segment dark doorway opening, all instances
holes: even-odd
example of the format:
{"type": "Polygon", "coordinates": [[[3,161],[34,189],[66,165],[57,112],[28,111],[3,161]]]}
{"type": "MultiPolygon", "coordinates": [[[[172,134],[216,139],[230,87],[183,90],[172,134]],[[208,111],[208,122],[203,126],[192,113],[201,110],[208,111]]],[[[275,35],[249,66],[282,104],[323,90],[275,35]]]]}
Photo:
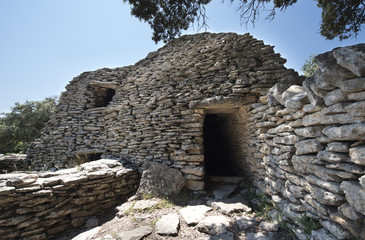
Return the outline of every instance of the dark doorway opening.
{"type": "Polygon", "coordinates": [[[204,122],[204,160],[206,175],[211,176],[235,176],[236,174],[234,160],[234,152],[231,133],[229,119],[230,121],[231,114],[206,114],[204,122]]]}

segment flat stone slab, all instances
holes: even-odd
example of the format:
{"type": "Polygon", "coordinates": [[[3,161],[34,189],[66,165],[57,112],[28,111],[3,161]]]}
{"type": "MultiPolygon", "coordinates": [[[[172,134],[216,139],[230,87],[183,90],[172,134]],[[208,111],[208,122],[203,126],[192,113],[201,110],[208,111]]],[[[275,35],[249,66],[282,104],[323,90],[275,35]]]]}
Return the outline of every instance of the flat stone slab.
{"type": "Polygon", "coordinates": [[[200,220],[202,220],[207,212],[212,210],[213,209],[204,205],[198,205],[196,206],[188,206],[184,208],[180,209],[180,213],[183,218],[188,225],[193,225],[198,224],[200,220]]]}
{"type": "Polygon", "coordinates": [[[139,240],[152,233],[153,229],[151,227],[147,226],[143,226],[129,231],[125,231],[118,234],[120,238],[120,239],[127,240],[139,240]]]}
{"type": "Polygon", "coordinates": [[[178,214],[173,213],[175,214],[169,214],[162,217],[156,224],[156,232],[161,235],[178,235],[180,223],[178,214]]]}
{"type": "Polygon", "coordinates": [[[152,208],[154,206],[159,203],[158,201],[154,200],[140,200],[136,202],[135,202],[134,206],[131,208],[134,210],[141,211],[152,208]]]}
{"type": "Polygon", "coordinates": [[[225,216],[221,216],[209,216],[200,221],[197,227],[200,232],[206,233],[211,235],[214,236],[221,233],[227,232],[227,227],[228,229],[231,225],[231,221],[225,216]]]}
{"type": "Polygon", "coordinates": [[[246,205],[240,202],[234,203],[216,202],[212,202],[211,205],[213,208],[223,213],[223,214],[227,215],[238,212],[248,212],[252,211],[252,209],[246,205]]]}
{"type": "Polygon", "coordinates": [[[80,234],[70,240],[80,240],[91,239],[95,236],[96,236],[99,231],[101,227],[95,227],[97,228],[93,228],[80,234]]]}
{"type": "Polygon", "coordinates": [[[226,198],[235,191],[238,186],[236,185],[218,185],[214,187],[213,194],[215,199],[218,200],[226,198]]]}
{"type": "Polygon", "coordinates": [[[127,212],[131,210],[134,204],[133,202],[126,202],[121,205],[115,208],[118,210],[117,216],[119,217],[123,217],[127,212]]]}

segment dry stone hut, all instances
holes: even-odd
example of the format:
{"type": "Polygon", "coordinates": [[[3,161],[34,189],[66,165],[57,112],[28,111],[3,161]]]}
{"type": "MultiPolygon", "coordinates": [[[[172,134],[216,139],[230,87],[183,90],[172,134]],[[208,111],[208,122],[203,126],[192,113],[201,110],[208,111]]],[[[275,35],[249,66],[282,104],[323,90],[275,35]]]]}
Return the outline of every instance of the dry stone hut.
{"type": "Polygon", "coordinates": [[[113,69],[102,69],[82,74],[71,81],[62,95],[55,114],[49,122],[43,135],[29,150],[28,156],[33,168],[37,170],[67,168],[83,162],[103,158],[122,159],[140,166],[147,161],[158,161],[180,170],[188,180],[187,187],[196,190],[203,190],[205,173],[209,175],[246,175],[262,181],[264,168],[258,164],[259,153],[252,148],[256,140],[255,129],[250,119],[252,107],[276,83],[294,84],[302,82],[295,71],[286,69],[283,65],[286,61],[269,46],[249,35],[203,33],[198,35],[184,36],[171,42],[132,66],[113,69]]]}
{"type": "MultiPolygon", "coordinates": [[[[62,95],[55,114],[48,124],[42,137],[31,146],[28,152],[28,159],[35,170],[68,168],[81,163],[101,158],[117,159],[140,166],[149,161],[161,162],[182,172],[187,180],[186,187],[195,190],[203,190],[206,176],[213,175],[244,176],[271,196],[277,207],[289,218],[296,221],[305,214],[318,220],[325,229],[319,239],[365,239],[365,44],[335,49],[316,57],[319,68],[312,78],[302,79],[295,72],[284,67],[285,60],[273,51],[273,47],[265,45],[248,34],[213,34],[206,33],[178,38],[134,65],[122,68],[100,70],[84,73],[72,80],[62,95]]],[[[12,195],[5,200],[12,201],[12,195]]]]}

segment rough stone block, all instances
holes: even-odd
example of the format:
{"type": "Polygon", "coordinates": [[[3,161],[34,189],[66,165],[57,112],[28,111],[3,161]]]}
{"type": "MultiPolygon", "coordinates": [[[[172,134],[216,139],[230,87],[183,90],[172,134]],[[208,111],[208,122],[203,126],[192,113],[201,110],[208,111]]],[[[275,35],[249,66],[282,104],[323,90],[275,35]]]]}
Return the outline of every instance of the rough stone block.
{"type": "Polygon", "coordinates": [[[327,151],[336,152],[343,152],[345,153],[349,151],[349,148],[347,143],[341,142],[330,142],[332,143],[328,143],[326,149],[327,151]]]}
{"type": "Polygon", "coordinates": [[[300,141],[300,137],[298,137],[298,136],[294,134],[291,134],[286,136],[280,137],[276,137],[273,139],[274,143],[278,144],[293,145],[297,142],[300,141]]]}
{"type": "Polygon", "coordinates": [[[200,232],[203,232],[211,235],[215,235],[226,232],[229,227],[231,226],[231,222],[230,219],[224,216],[209,216],[200,221],[197,227],[200,232]]]}
{"type": "Polygon", "coordinates": [[[343,81],[339,87],[340,87],[343,92],[350,93],[356,92],[363,91],[365,90],[365,78],[353,78],[355,79],[347,80],[343,81]]]}
{"type": "Polygon", "coordinates": [[[328,127],[324,128],[322,132],[330,138],[330,139],[338,141],[340,140],[345,141],[357,141],[355,140],[361,141],[365,140],[365,123],[354,123],[354,124],[339,126],[341,127],[328,127]]]}
{"type": "Polygon", "coordinates": [[[333,50],[333,55],[339,65],[347,69],[356,75],[356,76],[361,77],[365,75],[365,48],[364,44],[358,44],[356,45],[339,48],[333,50]]]}
{"type": "Polygon", "coordinates": [[[282,97],[283,102],[286,107],[294,109],[298,109],[302,107],[305,104],[309,103],[309,101],[307,97],[307,93],[305,92],[301,86],[293,85],[283,92],[282,97]]]}
{"type": "Polygon", "coordinates": [[[341,153],[337,153],[326,151],[319,151],[317,155],[318,159],[326,161],[332,163],[336,163],[349,161],[349,156],[346,154],[341,153]]]}
{"type": "Polygon", "coordinates": [[[338,208],[344,216],[352,220],[357,220],[361,218],[361,216],[357,213],[354,210],[348,203],[345,203],[343,204],[338,208]]]}
{"type": "Polygon", "coordinates": [[[324,99],[324,101],[325,105],[329,106],[337,103],[344,102],[347,98],[347,94],[346,94],[340,89],[336,89],[328,93],[327,94],[324,99]]]}
{"type": "Polygon", "coordinates": [[[300,173],[307,173],[307,174],[311,173],[311,169],[310,169],[307,167],[313,164],[313,162],[318,158],[314,155],[301,155],[299,156],[295,155],[294,157],[293,155],[292,161],[294,169],[300,173]]]}
{"type": "Polygon", "coordinates": [[[149,193],[153,195],[161,196],[167,196],[177,194],[179,193],[185,182],[185,179],[179,171],[175,169],[170,168],[163,164],[154,162],[148,165],[150,166],[142,173],[140,184],[136,194],[141,195],[145,193],[149,193]]]}
{"type": "Polygon", "coordinates": [[[331,233],[338,239],[348,239],[352,237],[350,232],[342,228],[337,224],[330,221],[322,220],[320,220],[320,224],[331,233]]]}
{"type": "Polygon", "coordinates": [[[357,76],[348,70],[338,65],[337,66],[336,60],[333,56],[332,52],[325,52],[327,53],[320,54],[316,56],[315,61],[319,66],[322,80],[334,86],[335,86],[339,87],[343,81],[344,79],[348,79],[357,76]]]}
{"type": "Polygon", "coordinates": [[[361,91],[363,92],[357,92],[348,94],[348,96],[347,96],[349,100],[358,101],[365,100],[365,91],[361,91]]]}
{"type": "Polygon", "coordinates": [[[365,146],[357,146],[359,147],[350,148],[349,152],[351,159],[352,162],[360,165],[365,166],[365,146]]]}
{"type": "Polygon", "coordinates": [[[340,183],[329,181],[322,180],[322,179],[317,177],[314,175],[310,175],[306,176],[306,179],[309,183],[314,184],[322,188],[326,189],[331,192],[334,193],[339,194],[343,194],[343,192],[341,188],[340,187],[340,183]]]}
{"type": "Polygon", "coordinates": [[[315,200],[312,195],[307,194],[304,198],[305,199],[301,199],[302,204],[309,210],[314,213],[318,215],[326,216],[328,214],[329,210],[329,208],[315,200]]]}
{"type": "Polygon", "coordinates": [[[305,140],[295,143],[296,150],[296,154],[299,155],[307,154],[312,153],[316,153],[322,150],[323,149],[323,145],[318,142],[314,139],[308,139],[310,140],[305,140]]]}
{"type": "Polygon", "coordinates": [[[323,127],[321,126],[314,126],[312,127],[298,128],[294,130],[295,133],[300,136],[307,138],[313,138],[320,137],[322,134],[323,127]]]}
{"type": "Polygon", "coordinates": [[[304,116],[302,120],[302,124],[307,127],[308,126],[321,125],[321,121],[323,116],[322,115],[320,112],[318,112],[304,116]]]}
{"type": "Polygon", "coordinates": [[[358,212],[364,215],[365,215],[365,189],[361,187],[362,186],[358,183],[354,181],[343,181],[341,184],[341,189],[345,192],[345,196],[348,202],[353,209],[358,212]]]}
{"type": "Polygon", "coordinates": [[[290,84],[278,83],[277,83],[269,90],[272,94],[276,101],[283,105],[284,105],[284,102],[282,98],[282,93],[290,87],[290,84]]]}
{"type": "Polygon", "coordinates": [[[171,214],[165,215],[156,223],[156,232],[160,235],[170,235],[174,236],[178,234],[180,225],[179,216],[175,213],[171,214]]]}
{"type": "Polygon", "coordinates": [[[340,182],[344,179],[356,179],[356,175],[355,175],[352,173],[344,171],[329,169],[324,166],[316,165],[316,164],[312,166],[310,166],[308,167],[310,172],[315,174],[318,177],[324,180],[327,180],[336,182],[340,182]]]}
{"type": "Polygon", "coordinates": [[[338,206],[342,204],[344,202],[345,198],[342,196],[338,194],[332,193],[316,186],[312,185],[312,193],[314,198],[319,202],[326,205],[334,206],[338,206]]]}
{"type": "Polygon", "coordinates": [[[183,218],[188,225],[193,225],[198,224],[200,220],[202,220],[207,212],[212,210],[213,209],[204,205],[198,205],[196,206],[188,206],[184,208],[180,209],[180,213],[183,218]]]}

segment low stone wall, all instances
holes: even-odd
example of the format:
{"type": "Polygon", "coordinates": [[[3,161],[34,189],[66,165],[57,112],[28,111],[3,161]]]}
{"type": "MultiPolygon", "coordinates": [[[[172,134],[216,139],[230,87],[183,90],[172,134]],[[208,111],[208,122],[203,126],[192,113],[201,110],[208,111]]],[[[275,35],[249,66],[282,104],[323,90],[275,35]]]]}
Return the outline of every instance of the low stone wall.
{"type": "Polygon", "coordinates": [[[29,161],[27,161],[26,156],[25,154],[14,154],[6,155],[0,154],[0,174],[3,173],[9,173],[15,171],[25,171],[29,170],[29,161]]]}
{"type": "Polygon", "coordinates": [[[133,194],[138,186],[140,174],[136,170],[123,167],[121,163],[116,160],[109,160],[104,159],[87,163],[81,165],[77,168],[62,170],[56,172],[20,173],[0,174],[0,239],[50,239],[69,229],[84,226],[88,218],[103,213],[104,210],[113,206],[121,202],[133,194]]]}
{"type": "Polygon", "coordinates": [[[254,104],[252,112],[251,139],[256,139],[251,146],[261,153],[257,157],[258,162],[265,167],[264,184],[267,193],[271,194],[273,199],[285,214],[294,220],[299,220],[304,213],[319,220],[322,226],[339,239],[365,239],[365,121],[365,44],[338,49],[319,55],[316,60],[320,67],[313,77],[306,79],[301,86],[278,84],[273,87],[268,94],[261,98],[261,103],[254,104]]]}

